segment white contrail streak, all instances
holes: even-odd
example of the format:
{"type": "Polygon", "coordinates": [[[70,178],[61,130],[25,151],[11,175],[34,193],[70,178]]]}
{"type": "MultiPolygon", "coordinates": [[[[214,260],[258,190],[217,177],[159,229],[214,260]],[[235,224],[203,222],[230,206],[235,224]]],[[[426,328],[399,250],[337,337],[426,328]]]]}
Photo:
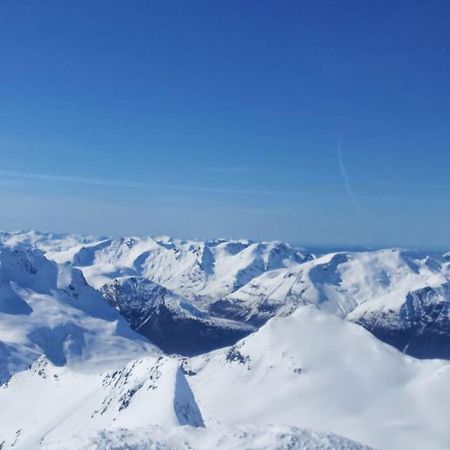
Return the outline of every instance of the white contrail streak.
{"type": "Polygon", "coordinates": [[[363,210],[360,205],[356,198],[351,186],[349,178],[343,161],[342,151],[340,141],[338,138],[337,147],[338,157],[338,161],[341,173],[343,178],[346,191],[349,199],[355,208],[362,212],[363,210]]]}

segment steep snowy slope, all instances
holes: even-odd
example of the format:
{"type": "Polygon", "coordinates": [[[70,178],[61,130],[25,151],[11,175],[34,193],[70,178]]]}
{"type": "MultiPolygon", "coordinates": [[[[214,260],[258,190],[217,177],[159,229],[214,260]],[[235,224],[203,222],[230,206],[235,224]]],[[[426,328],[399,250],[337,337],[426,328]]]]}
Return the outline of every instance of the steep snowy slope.
{"type": "Polygon", "coordinates": [[[87,284],[81,272],[67,265],[58,265],[48,260],[38,250],[14,249],[0,246],[0,384],[8,379],[11,374],[25,369],[43,353],[54,364],[60,366],[67,364],[89,363],[98,366],[114,361],[120,365],[121,357],[126,361],[144,354],[160,352],[156,348],[130,329],[125,320],[105,302],[101,295],[87,284]]]}
{"type": "Polygon", "coordinates": [[[287,317],[273,319],[258,331],[229,349],[224,349],[186,361],[184,367],[207,426],[217,422],[228,425],[251,423],[262,425],[271,423],[325,429],[384,450],[413,449],[421,450],[444,449],[450,448],[450,433],[448,427],[448,417],[450,413],[450,364],[442,361],[420,361],[404,355],[379,341],[362,328],[332,315],[318,311],[314,306],[299,307],[294,313],[287,317]]]}
{"type": "Polygon", "coordinates": [[[18,373],[0,390],[0,448],[28,449],[46,446],[49,441],[56,448],[63,448],[66,444],[74,448],[72,436],[79,434],[95,433],[101,430],[125,427],[132,429],[152,425],[171,427],[186,425],[197,427],[203,427],[203,419],[188,384],[175,359],[150,356],[143,359],[132,361],[120,370],[108,371],[103,373],[86,371],[84,367],[72,368],[55,366],[42,356],[29,370],[18,373]]]}

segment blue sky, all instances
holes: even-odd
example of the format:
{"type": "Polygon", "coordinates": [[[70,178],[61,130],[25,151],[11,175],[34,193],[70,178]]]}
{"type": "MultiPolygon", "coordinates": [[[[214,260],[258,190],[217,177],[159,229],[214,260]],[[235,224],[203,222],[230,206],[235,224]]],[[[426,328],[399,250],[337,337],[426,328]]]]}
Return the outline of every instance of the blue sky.
{"type": "Polygon", "coordinates": [[[256,239],[281,239],[303,244],[402,246],[450,248],[450,7],[449,1],[333,1],[113,1],[36,1],[4,0],[0,8],[0,229],[32,229],[103,234],[168,234],[178,237],[246,237],[256,239]]]}

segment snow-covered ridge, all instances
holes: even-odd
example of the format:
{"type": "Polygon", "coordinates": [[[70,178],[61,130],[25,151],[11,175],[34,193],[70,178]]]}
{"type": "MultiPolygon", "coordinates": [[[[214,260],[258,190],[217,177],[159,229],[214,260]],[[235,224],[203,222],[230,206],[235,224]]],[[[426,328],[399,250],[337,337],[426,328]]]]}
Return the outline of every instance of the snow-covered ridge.
{"type": "Polygon", "coordinates": [[[137,277],[141,276],[164,286],[185,297],[198,300],[202,298],[210,299],[224,296],[244,285],[251,279],[266,271],[294,265],[311,259],[311,255],[306,254],[280,241],[268,242],[254,242],[246,240],[212,240],[206,241],[173,239],[168,237],[152,237],[96,238],[91,236],[63,235],[54,235],[50,233],[24,232],[0,233],[0,242],[12,247],[25,246],[42,250],[48,258],[60,263],[69,262],[75,266],[80,267],[89,283],[97,288],[115,278],[133,276],[137,277]]]}
{"type": "Polygon", "coordinates": [[[100,290],[109,303],[123,315],[135,330],[158,342],[166,351],[190,355],[233,343],[277,315],[288,314],[301,305],[313,304],[321,309],[361,324],[381,339],[414,356],[450,358],[450,300],[444,287],[450,280],[448,256],[413,252],[399,249],[333,253],[316,258],[279,241],[262,243],[240,240],[187,241],[161,237],[100,238],[32,232],[0,233],[0,242],[11,248],[39,248],[49,259],[79,268],[91,286],[100,290]],[[438,290],[435,296],[419,294],[425,289],[438,290]],[[172,343],[166,342],[161,336],[177,336],[172,343]],[[185,342],[186,346],[177,346],[175,342],[185,342]],[[182,339],[189,334],[192,339],[182,339]]]}
{"type": "Polygon", "coordinates": [[[403,355],[396,350],[379,341],[363,328],[335,316],[322,312],[311,306],[296,309],[290,316],[273,318],[257,332],[247,337],[232,347],[193,358],[185,363],[185,370],[207,426],[216,422],[234,425],[250,422],[256,424],[276,423],[313,428],[322,428],[381,449],[439,449],[450,448],[450,436],[447,419],[450,409],[450,363],[438,360],[422,361],[403,355]]]}

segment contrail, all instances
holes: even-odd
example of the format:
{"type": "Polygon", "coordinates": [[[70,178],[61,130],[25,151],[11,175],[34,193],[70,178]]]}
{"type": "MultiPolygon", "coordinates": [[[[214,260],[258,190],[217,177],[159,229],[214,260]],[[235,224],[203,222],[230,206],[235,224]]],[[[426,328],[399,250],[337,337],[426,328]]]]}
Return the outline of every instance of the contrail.
{"type": "Polygon", "coordinates": [[[341,173],[343,178],[346,191],[348,197],[355,208],[362,212],[364,211],[361,206],[357,200],[351,187],[350,181],[343,161],[342,152],[340,141],[338,137],[337,147],[338,157],[338,161],[341,173]]]}

